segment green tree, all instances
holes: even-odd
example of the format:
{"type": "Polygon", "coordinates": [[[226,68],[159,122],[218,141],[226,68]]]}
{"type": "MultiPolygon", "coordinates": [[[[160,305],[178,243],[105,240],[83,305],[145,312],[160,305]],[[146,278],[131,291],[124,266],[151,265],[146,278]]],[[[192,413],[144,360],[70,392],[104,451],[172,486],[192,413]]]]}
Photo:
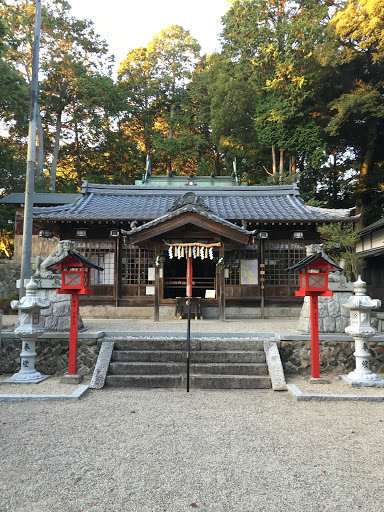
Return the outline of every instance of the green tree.
{"type": "Polygon", "coordinates": [[[326,224],[322,226],[319,226],[317,230],[322,237],[324,250],[330,255],[335,262],[340,263],[343,259],[345,263],[345,274],[347,278],[352,281],[356,281],[358,274],[358,265],[359,259],[356,253],[356,246],[359,236],[353,223],[335,223],[333,224],[326,224]]]}
{"type": "MultiPolygon", "coordinates": [[[[108,72],[107,45],[94,32],[92,22],[85,20],[77,20],[70,15],[70,4],[64,0],[48,0],[42,7],[41,51],[40,56],[40,71],[42,78],[40,86],[40,107],[38,111],[37,128],[38,126],[37,177],[41,179],[44,160],[44,147],[46,155],[46,162],[50,164],[50,189],[55,192],[56,178],[56,170],[63,131],[66,141],[75,140],[75,147],[79,155],[79,126],[85,124],[89,105],[88,96],[93,102],[100,75],[108,72]]],[[[23,71],[26,81],[30,82],[32,53],[33,26],[35,6],[27,1],[16,0],[8,3],[1,1],[0,12],[8,22],[8,49],[7,56],[19,70],[23,71]]],[[[81,168],[77,165],[77,181],[81,186],[81,168]]],[[[98,104],[102,105],[102,97],[98,104]]]]}
{"type": "Polygon", "coordinates": [[[384,47],[382,35],[384,31],[384,4],[377,0],[348,0],[329,22],[326,33],[327,38],[319,53],[319,59],[333,81],[338,80],[339,86],[333,89],[333,96],[328,104],[330,109],[327,130],[332,137],[342,139],[354,160],[353,167],[357,172],[356,201],[359,210],[362,214],[361,224],[366,225],[376,220],[383,214],[384,196],[384,181],[383,177],[384,155],[382,141],[384,126],[384,106],[383,102],[384,92],[384,47]]]}
{"type": "Polygon", "coordinates": [[[312,0],[291,2],[283,0],[234,0],[223,20],[224,25],[223,36],[224,41],[223,52],[213,105],[213,128],[215,140],[219,138],[222,146],[228,138],[220,127],[220,119],[227,123],[227,118],[215,110],[216,105],[220,105],[220,97],[224,97],[235,107],[234,120],[225,131],[230,133],[230,140],[235,141],[233,134],[238,133],[239,141],[233,147],[245,148],[249,138],[255,156],[262,161],[262,168],[282,181],[284,172],[294,174],[300,163],[317,166],[321,165],[323,144],[320,130],[311,115],[314,92],[314,82],[316,75],[316,64],[313,53],[321,37],[327,14],[327,3],[312,0]],[[242,123],[246,127],[243,135],[241,129],[242,123]],[[229,76],[232,83],[227,83],[229,76]],[[238,122],[242,117],[244,122],[238,122]]]}

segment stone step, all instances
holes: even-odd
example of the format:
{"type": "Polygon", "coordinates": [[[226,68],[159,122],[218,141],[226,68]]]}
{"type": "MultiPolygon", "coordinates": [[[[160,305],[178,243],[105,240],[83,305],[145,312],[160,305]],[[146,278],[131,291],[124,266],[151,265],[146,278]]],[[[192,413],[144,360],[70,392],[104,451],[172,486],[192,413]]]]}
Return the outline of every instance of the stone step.
{"type": "Polygon", "coordinates": [[[179,388],[183,386],[183,377],[180,375],[171,375],[166,375],[108,375],[106,378],[106,385],[113,387],[140,388],[179,388]]]}
{"type": "MultiPolygon", "coordinates": [[[[197,389],[271,389],[271,383],[270,378],[265,376],[239,376],[235,375],[231,376],[223,375],[190,376],[190,387],[197,389]]],[[[113,387],[140,388],[179,388],[186,387],[186,377],[178,375],[132,375],[128,376],[116,375],[109,375],[106,380],[106,385],[113,387]]]]}
{"type": "Polygon", "coordinates": [[[191,377],[190,386],[197,389],[271,389],[271,379],[267,376],[254,376],[234,375],[230,376],[226,375],[195,375],[191,377]]]}
{"type": "MultiPolygon", "coordinates": [[[[190,344],[191,350],[220,351],[263,351],[263,339],[258,338],[252,339],[226,339],[206,338],[202,339],[196,338],[192,338],[190,344]]],[[[115,350],[185,350],[187,342],[185,338],[181,339],[167,337],[169,338],[127,338],[107,338],[115,343],[115,350]]]]}
{"type": "MultiPolygon", "coordinates": [[[[205,363],[209,362],[216,363],[265,363],[265,353],[262,351],[226,351],[222,352],[218,351],[192,350],[190,354],[190,361],[197,363],[205,363]]],[[[168,350],[114,350],[112,358],[112,362],[136,362],[140,361],[149,362],[182,362],[186,361],[186,351],[168,350]]]]}
{"type": "MultiPolygon", "coordinates": [[[[159,362],[114,362],[109,365],[108,375],[136,375],[140,374],[147,375],[172,374],[186,374],[186,363],[169,362],[165,363],[159,362]]],[[[200,374],[242,375],[249,375],[253,376],[260,375],[266,376],[268,373],[266,364],[252,363],[190,363],[190,373],[195,375],[200,374]]]]}

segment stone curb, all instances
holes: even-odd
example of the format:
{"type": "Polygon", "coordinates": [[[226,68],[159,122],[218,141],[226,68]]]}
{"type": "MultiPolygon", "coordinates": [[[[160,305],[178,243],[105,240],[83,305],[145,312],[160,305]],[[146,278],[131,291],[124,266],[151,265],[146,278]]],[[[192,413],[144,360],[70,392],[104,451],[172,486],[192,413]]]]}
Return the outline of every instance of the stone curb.
{"type": "Polygon", "coordinates": [[[384,402],[384,395],[353,395],[331,394],[307,394],[302,392],[297,385],[293,384],[288,384],[287,387],[288,391],[295,397],[297,401],[316,401],[320,402],[329,401],[349,401],[372,402],[384,402]]]}
{"type": "Polygon", "coordinates": [[[91,381],[90,386],[91,389],[100,389],[104,387],[105,382],[109,366],[111,359],[114,346],[114,342],[109,341],[103,341],[101,345],[100,351],[98,357],[91,381]]]}
{"type": "Polygon", "coordinates": [[[9,402],[32,401],[48,401],[77,400],[81,398],[90,387],[86,385],[81,385],[70,395],[16,395],[0,395],[0,402],[9,402]]]}
{"type": "Polygon", "coordinates": [[[272,387],[273,391],[286,391],[287,389],[283,368],[278,348],[276,341],[268,340],[264,340],[264,348],[268,370],[269,375],[271,379],[272,387]]]}

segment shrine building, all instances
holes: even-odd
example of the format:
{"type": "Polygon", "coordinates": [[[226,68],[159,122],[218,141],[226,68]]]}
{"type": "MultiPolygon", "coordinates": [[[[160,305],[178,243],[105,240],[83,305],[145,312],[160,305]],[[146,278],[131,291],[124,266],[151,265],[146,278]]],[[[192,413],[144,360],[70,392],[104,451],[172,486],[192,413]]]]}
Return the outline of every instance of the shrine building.
{"type": "Polygon", "coordinates": [[[187,257],[192,258],[191,295],[198,298],[204,317],[224,319],[229,311],[258,307],[263,317],[265,307],[301,304],[302,299],[293,294],[298,287],[297,276],[284,270],[306,257],[305,246],[320,242],[316,227],[325,223],[355,221],[350,209],[333,210],[306,205],[300,197],[297,185],[259,186],[245,186],[232,177],[184,176],[147,176],[134,185],[127,186],[84,183],[80,194],[74,202],[53,206],[39,206],[34,208],[34,224],[41,237],[75,241],[75,250],[97,265],[104,268],[103,272],[93,269],[90,280],[95,295],[83,297],[83,304],[92,305],[98,304],[118,306],[152,306],[156,321],[162,308],[176,305],[178,298],[187,296],[187,257]]]}

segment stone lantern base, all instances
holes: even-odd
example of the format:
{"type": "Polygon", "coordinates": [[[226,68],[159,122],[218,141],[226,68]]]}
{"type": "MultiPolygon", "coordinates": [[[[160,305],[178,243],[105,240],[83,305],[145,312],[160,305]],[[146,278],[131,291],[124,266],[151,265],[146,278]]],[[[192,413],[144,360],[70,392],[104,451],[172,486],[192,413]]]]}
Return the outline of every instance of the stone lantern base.
{"type": "Polygon", "coordinates": [[[36,371],[34,373],[28,374],[27,374],[23,372],[19,372],[15,373],[12,377],[3,381],[4,383],[27,384],[36,384],[45,380],[49,378],[50,376],[46,376],[36,371]]]}
{"type": "Polygon", "coordinates": [[[371,387],[384,388],[384,380],[380,378],[377,374],[373,373],[369,374],[369,378],[362,378],[357,375],[355,379],[353,375],[351,375],[355,372],[351,372],[350,374],[346,375],[339,376],[352,387],[371,387]]]}

